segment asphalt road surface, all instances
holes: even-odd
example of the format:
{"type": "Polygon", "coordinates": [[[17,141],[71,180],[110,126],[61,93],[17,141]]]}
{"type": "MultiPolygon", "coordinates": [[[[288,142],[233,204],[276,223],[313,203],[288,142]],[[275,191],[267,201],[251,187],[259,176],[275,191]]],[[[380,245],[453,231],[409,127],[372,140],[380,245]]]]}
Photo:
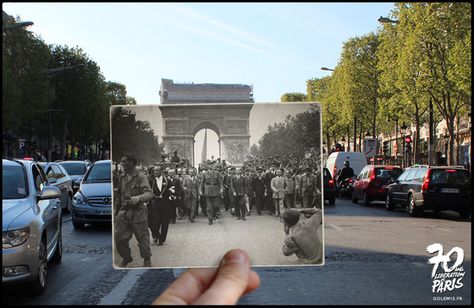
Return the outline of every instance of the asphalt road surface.
{"type": "MultiPolygon", "coordinates": [[[[302,304],[456,304],[471,304],[471,221],[460,219],[456,212],[426,213],[421,217],[412,218],[402,209],[397,209],[393,212],[387,212],[381,203],[368,207],[358,204],[352,204],[350,200],[337,199],[335,206],[325,206],[325,265],[317,267],[273,267],[255,268],[261,278],[261,287],[240,300],[239,304],[275,304],[279,305],[302,304]],[[432,255],[426,252],[426,247],[434,243],[443,244],[444,254],[456,246],[464,249],[462,288],[433,294],[432,266],[426,262],[432,255]]],[[[112,265],[111,225],[99,226],[89,226],[83,231],[74,231],[69,216],[65,214],[63,227],[64,237],[64,254],[61,264],[49,267],[47,291],[41,296],[28,296],[20,285],[3,289],[2,304],[64,304],[148,304],[169,285],[182,270],[158,269],[113,270],[112,265]]],[[[153,252],[171,253],[175,248],[173,231],[186,226],[184,221],[170,227],[170,233],[165,245],[153,248],[153,252]]],[[[233,221],[232,224],[247,224],[247,228],[253,232],[252,215],[247,222],[233,221]]],[[[208,232],[203,233],[193,232],[189,238],[197,239],[208,232]]],[[[204,217],[200,223],[192,224],[201,227],[215,227],[204,224],[204,217]]],[[[206,239],[198,239],[196,245],[206,245],[206,239]]],[[[153,253],[157,256],[151,262],[159,262],[160,253],[153,253]]],[[[137,264],[142,261],[134,250],[137,264]]],[[[269,224],[279,224],[278,220],[269,220],[269,224]]],[[[187,244],[195,241],[182,239],[187,244]]],[[[217,228],[227,228],[216,223],[217,228]]],[[[213,260],[218,260],[218,252],[213,260]]],[[[261,246],[266,243],[254,243],[261,246]]],[[[248,241],[253,241],[250,235],[248,241]]]]}

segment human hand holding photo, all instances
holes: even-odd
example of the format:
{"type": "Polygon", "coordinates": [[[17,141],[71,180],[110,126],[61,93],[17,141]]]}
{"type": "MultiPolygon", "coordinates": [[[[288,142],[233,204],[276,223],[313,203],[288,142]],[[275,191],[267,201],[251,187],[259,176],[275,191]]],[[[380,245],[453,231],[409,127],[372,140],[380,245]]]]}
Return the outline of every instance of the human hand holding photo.
{"type": "Polygon", "coordinates": [[[227,251],[218,268],[196,268],[190,269],[185,272],[164,291],[159,297],[155,299],[152,305],[185,305],[189,304],[206,305],[235,305],[242,296],[253,291],[259,287],[260,283],[260,279],[257,273],[251,270],[249,258],[245,251],[238,249],[227,251]]]}

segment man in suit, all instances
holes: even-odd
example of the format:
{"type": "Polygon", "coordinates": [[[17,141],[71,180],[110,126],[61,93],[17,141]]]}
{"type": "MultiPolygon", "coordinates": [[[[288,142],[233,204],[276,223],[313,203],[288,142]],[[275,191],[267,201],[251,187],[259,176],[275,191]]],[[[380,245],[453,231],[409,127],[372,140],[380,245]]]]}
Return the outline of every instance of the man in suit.
{"type": "Polygon", "coordinates": [[[173,191],[174,189],[174,195],[177,197],[172,200],[171,199],[172,208],[171,219],[171,223],[175,224],[176,222],[177,214],[177,210],[182,194],[182,188],[181,181],[177,175],[175,169],[169,169],[168,172],[168,179],[170,182],[170,186],[173,191]]]}
{"type": "MultiPolygon", "coordinates": [[[[276,174],[276,175],[271,181],[271,187],[273,194],[273,198],[275,210],[275,216],[279,217],[281,213],[283,213],[284,209],[283,208],[283,202],[285,195],[286,184],[286,180],[283,176],[282,178],[282,173],[281,169],[277,169],[276,174]]],[[[279,220],[282,220],[281,216],[279,220]]]]}
{"type": "Polygon", "coordinates": [[[275,169],[275,165],[272,165],[267,173],[266,172],[265,179],[265,185],[267,189],[266,200],[265,199],[266,208],[270,215],[274,214],[274,207],[272,195],[271,184],[271,180],[276,176],[275,169]]]}
{"type": "Polygon", "coordinates": [[[153,170],[154,176],[152,184],[153,198],[149,209],[151,212],[152,221],[149,225],[152,235],[154,244],[156,244],[160,246],[164,244],[167,236],[169,224],[171,220],[173,207],[172,202],[175,197],[174,193],[170,190],[171,186],[169,180],[161,166],[155,166],[153,170]]]}
{"type": "Polygon", "coordinates": [[[194,219],[197,208],[197,200],[199,197],[199,184],[198,180],[196,176],[196,169],[192,168],[189,175],[185,175],[183,178],[184,203],[190,221],[193,223],[195,222],[194,219]]]}
{"type": "Polygon", "coordinates": [[[242,173],[242,168],[236,168],[236,175],[231,178],[230,190],[232,195],[234,199],[234,203],[236,207],[235,212],[238,220],[243,219],[241,220],[246,220],[245,216],[246,210],[244,197],[246,193],[246,180],[242,173]]]}
{"type": "Polygon", "coordinates": [[[247,211],[247,215],[249,216],[251,211],[254,200],[253,180],[253,175],[250,170],[247,169],[245,173],[246,192],[245,203],[247,211]]]}
{"type": "Polygon", "coordinates": [[[209,171],[205,172],[202,177],[202,181],[200,185],[200,195],[204,196],[206,201],[207,214],[208,214],[209,225],[213,225],[213,220],[216,220],[217,218],[215,211],[219,209],[220,197],[223,192],[223,188],[222,181],[220,174],[214,170],[214,167],[211,163],[209,166],[209,171]]]}
{"type": "Polygon", "coordinates": [[[286,170],[286,185],[287,183],[285,198],[285,207],[288,208],[294,208],[295,206],[295,200],[296,182],[295,178],[293,174],[292,170],[288,170],[287,172],[286,170]]]}
{"type": "Polygon", "coordinates": [[[266,195],[266,190],[265,179],[263,175],[263,169],[259,167],[257,170],[257,175],[253,180],[252,185],[253,183],[253,188],[255,195],[255,203],[258,214],[261,215],[262,211],[264,208],[264,199],[266,195]]]}
{"type": "Polygon", "coordinates": [[[313,199],[316,197],[317,189],[316,190],[317,182],[316,177],[312,174],[312,170],[310,167],[306,167],[305,170],[305,174],[301,177],[299,185],[300,194],[302,198],[303,207],[306,208],[313,207],[313,199]]]}

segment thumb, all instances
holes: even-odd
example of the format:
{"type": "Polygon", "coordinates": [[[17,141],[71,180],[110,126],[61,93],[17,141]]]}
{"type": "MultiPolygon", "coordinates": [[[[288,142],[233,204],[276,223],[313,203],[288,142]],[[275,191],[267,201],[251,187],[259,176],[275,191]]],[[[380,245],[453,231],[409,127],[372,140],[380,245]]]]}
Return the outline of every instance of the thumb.
{"type": "Polygon", "coordinates": [[[194,304],[233,305],[234,306],[247,289],[251,271],[250,268],[249,257],[243,250],[235,249],[226,253],[219,268],[214,281],[211,286],[194,304]]]}

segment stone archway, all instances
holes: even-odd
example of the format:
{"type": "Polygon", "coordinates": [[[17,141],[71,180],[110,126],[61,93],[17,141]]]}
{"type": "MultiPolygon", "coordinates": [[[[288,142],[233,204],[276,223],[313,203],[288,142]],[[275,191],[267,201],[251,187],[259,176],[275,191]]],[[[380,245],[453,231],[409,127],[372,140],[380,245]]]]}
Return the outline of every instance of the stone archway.
{"type": "Polygon", "coordinates": [[[188,159],[190,162],[194,162],[194,136],[200,129],[207,128],[214,130],[218,134],[220,153],[220,158],[229,162],[235,165],[242,165],[249,152],[250,145],[249,122],[249,118],[253,103],[224,103],[218,104],[214,103],[204,104],[164,104],[159,105],[162,114],[163,122],[163,140],[165,144],[165,150],[168,154],[174,151],[178,151],[178,156],[188,159]]]}

